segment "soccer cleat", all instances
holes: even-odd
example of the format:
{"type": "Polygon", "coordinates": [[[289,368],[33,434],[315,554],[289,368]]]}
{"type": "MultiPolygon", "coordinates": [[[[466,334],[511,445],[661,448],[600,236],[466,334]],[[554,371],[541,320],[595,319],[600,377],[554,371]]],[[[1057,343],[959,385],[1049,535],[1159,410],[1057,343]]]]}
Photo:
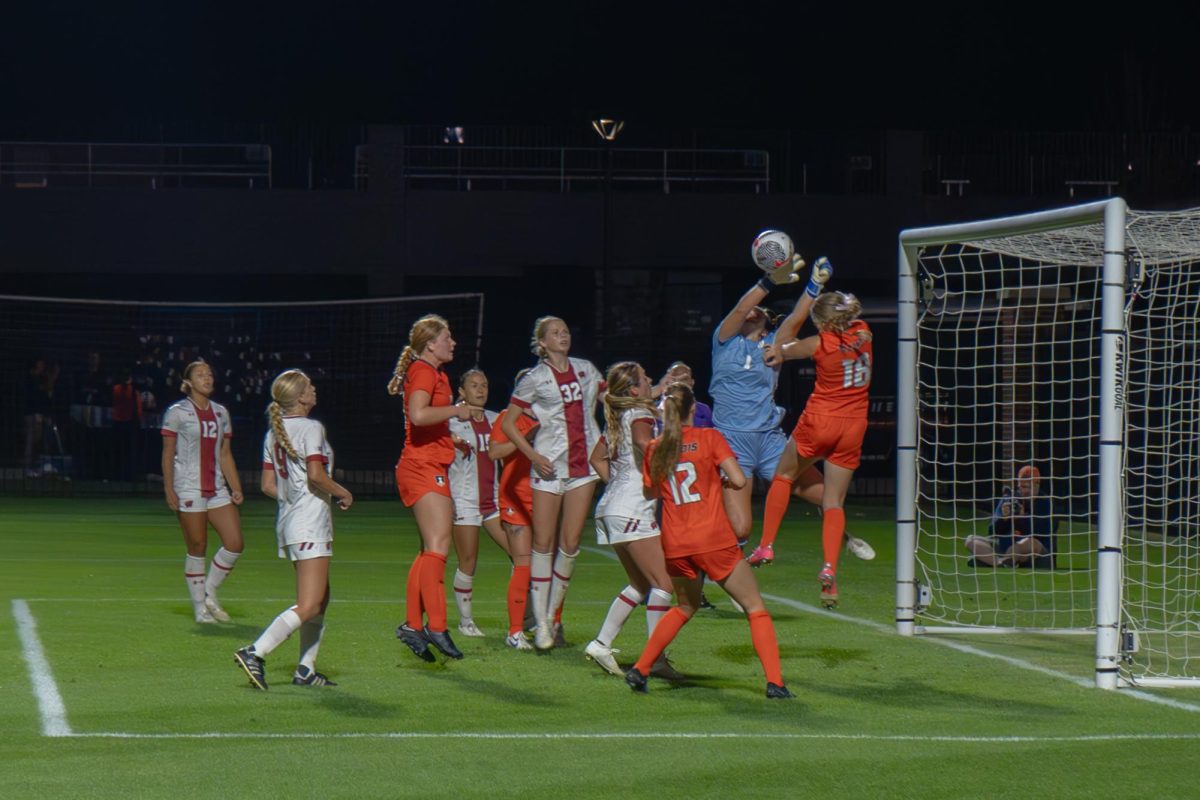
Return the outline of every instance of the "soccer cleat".
{"type": "Polygon", "coordinates": [[[772,563],[774,559],[773,545],[760,546],[756,547],[747,559],[748,563],[753,567],[758,567],[768,565],[772,563]]]}
{"type": "Polygon", "coordinates": [[[868,561],[873,560],[876,556],[875,551],[871,545],[864,540],[846,532],[845,543],[845,549],[853,555],[862,560],[868,561]]]}
{"type": "Polygon", "coordinates": [[[766,688],[766,699],[790,699],[796,696],[784,686],[768,682],[766,688]]]}
{"type": "Polygon", "coordinates": [[[517,632],[507,636],[504,643],[511,648],[520,651],[530,651],[534,649],[533,646],[523,632],[517,632]]]}
{"type": "Polygon", "coordinates": [[[428,626],[424,626],[423,632],[427,640],[446,657],[454,659],[463,659],[463,654],[455,645],[452,640],[448,631],[432,631],[428,626]]]}
{"type": "Polygon", "coordinates": [[[211,616],[217,622],[227,623],[231,621],[231,617],[220,605],[214,596],[210,595],[206,595],[204,602],[204,608],[211,616]]]}
{"type": "Polygon", "coordinates": [[[827,563],[819,573],[818,580],[821,586],[820,595],[822,605],[826,608],[835,608],[838,604],[838,594],[835,573],[827,563]]]}
{"type": "Polygon", "coordinates": [[[585,648],[585,657],[593,661],[606,671],[619,677],[624,674],[613,655],[613,654],[621,651],[604,645],[597,640],[592,640],[585,648]]]}
{"type": "Polygon", "coordinates": [[[548,650],[554,648],[554,635],[550,621],[546,621],[538,624],[535,628],[535,633],[534,644],[537,649],[542,650],[548,650]]]}
{"type": "Polygon", "coordinates": [[[335,686],[338,684],[321,673],[310,669],[303,665],[298,665],[292,680],[292,685],[307,686],[335,686]]]}
{"type": "Polygon", "coordinates": [[[465,636],[478,638],[486,635],[476,624],[472,619],[465,619],[460,621],[457,629],[465,636]]]}
{"type": "Polygon", "coordinates": [[[556,622],[553,627],[554,641],[554,648],[562,648],[570,646],[565,637],[563,625],[561,622],[556,622]]]}
{"type": "Polygon", "coordinates": [[[705,594],[701,591],[701,597],[699,607],[700,609],[715,610],[716,608],[708,599],[705,594]]]}
{"type": "Polygon", "coordinates": [[[647,693],[647,677],[643,675],[637,670],[636,665],[624,673],[625,681],[634,692],[647,693]]]}
{"type": "Polygon", "coordinates": [[[194,619],[197,624],[215,624],[217,620],[204,604],[195,609],[195,614],[194,619]]]}
{"type": "Polygon", "coordinates": [[[234,655],[235,661],[245,672],[254,687],[264,691],[268,689],[265,677],[265,661],[256,655],[250,647],[245,647],[236,651],[234,655]]]}
{"type": "Polygon", "coordinates": [[[508,635],[505,640],[505,644],[512,649],[524,651],[530,651],[534,649],[532,644],[529,640],[527,635],[523,632],[519,632],[508,635]]]}
{"type": "Polygon", "coordinates": [[[422,631],[413,628],[404,623],[396,629],[396,637],[410,648],[416,656],[427,662],[435,662],[435,656],[429,649],[429,642],[422,631]]]}
{"type": "Polygon", "coordinates": [[[659,656],[650,669],[650,676],[659,678],[670,681],[679,681],[686,680],[686,676],[682,673],[675,669],[673,665],[667,657],[665,653],[659,656]]]}

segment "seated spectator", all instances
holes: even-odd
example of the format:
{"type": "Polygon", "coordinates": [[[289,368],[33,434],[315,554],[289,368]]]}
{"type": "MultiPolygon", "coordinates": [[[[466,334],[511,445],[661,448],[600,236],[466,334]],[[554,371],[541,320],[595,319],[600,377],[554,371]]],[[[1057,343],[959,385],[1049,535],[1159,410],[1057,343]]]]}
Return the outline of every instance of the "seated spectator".
{"type": "Polygon", "coordinates": [[[1051,500],[1039,493],[1041,481],[1040,471],[1034,466],[1026,465],[1021,468],[1014,483],[1015,491],[1006,488],[994,511],[986,537],[973,535],[965,539],[965,545],[972,554],[971,565],[993,567],[1034,565],[1047,568],[1054,568],[1055,537],[1059,521],[1054,517],[1051,500]]]}

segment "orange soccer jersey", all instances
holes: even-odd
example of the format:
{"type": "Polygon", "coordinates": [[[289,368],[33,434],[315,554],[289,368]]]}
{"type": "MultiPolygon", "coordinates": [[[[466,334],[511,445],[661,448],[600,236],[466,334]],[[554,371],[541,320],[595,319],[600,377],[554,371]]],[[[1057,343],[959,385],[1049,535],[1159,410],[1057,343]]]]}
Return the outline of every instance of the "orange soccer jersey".
{"type": "MultiPolygon", "coordinates": [[[[720,432],[713,428],[683,427],[679,458],[674,469],[658,487],[661,497],[662,519],[662,544],[665,555],[668,559],[708,552],[736,546],[736,538],[725,511],[721,477],[718,465],[725,460],[735,457],[729,445],[720,432]]],[[[645,453],[643,465],[643,486],[653,487],[650,468],[653,455],[662,438],[652,441],[645,453]]]]}
{"type": "Polygon", "coordinates": [[[868,395],[873,365],[873,354],[869,328],[865,322],[856,319],[843,333],[825,331],[820,334],[820,342],[813,358],[816,364],[816,385],[806,404],[805,412],[830,417],[866,419],[868,409],[868,395]]]}
{"type": "Polygon", "coordinates": [[[407,403],[415,391],[425,391],[430,397],[430,405],[436,407],[452,405],[452,394],[448,378],[444,371],[435,368],[427,362],[418,359],[411,363],[406,372],[403,387],[405,402],[405,445],[401,455],[402,459],[430,462],[445,465],[451,464],[454,459],[454,448],[451,442],[448,420],[433,425],[414,426],[408,418],[407,403]]]}
{"type": "MultiPolygon", "coordinates": [[[[498,492],[502,519],[514,525],[530,525],[533,499],[530,483],[531,461],[517,449],[513,454],[507,457],[501,475],[498,492]]],[[[498,415],[492,426],[491,441],[498,444],[510,443],[510,440],[501,427],[507,410],[498,415]]],[[[528,438],[529,432],[538,426],[538,421],[522,413],[518,418],[516,424],[519,431],[528,438]]]]}

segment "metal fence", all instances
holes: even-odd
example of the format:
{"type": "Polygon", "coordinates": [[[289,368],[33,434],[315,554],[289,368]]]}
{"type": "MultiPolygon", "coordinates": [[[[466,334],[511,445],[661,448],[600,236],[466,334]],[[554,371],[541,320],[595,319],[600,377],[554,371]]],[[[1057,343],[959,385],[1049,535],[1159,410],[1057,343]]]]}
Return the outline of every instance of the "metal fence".
{"type": "Polygon", "coordinates": [[[187,187],[207,187],[272,188],[272,155],[270,146],[261,144],[175,144],[60,142],[0,142],[0,187],[29,188],[65,187],[136,187],[156,189],[187,187]]]}

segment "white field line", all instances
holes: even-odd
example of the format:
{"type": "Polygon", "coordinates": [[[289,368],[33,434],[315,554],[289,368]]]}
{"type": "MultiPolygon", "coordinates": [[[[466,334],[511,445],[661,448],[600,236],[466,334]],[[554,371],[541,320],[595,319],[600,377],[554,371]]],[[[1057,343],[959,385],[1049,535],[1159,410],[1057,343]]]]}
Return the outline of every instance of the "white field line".
{"type": "Polygon", "coordinates": [[[67,721],[65,708],[37,633],[37,626],[27,603],[21,599],[12,599],[12,612],[17,624],[17,630],[40,715],[42,734],[49,737],[71,736],[72,732],[67,721]]]}
{"type": "Polygon", "coordinates": [[[70,734],[73,738],[157,739],[245,739],[284,740],[375,739],[410,740],[737,740],[755,739],[772,740],[857,741],[911,743],[996,743],[1000,744],[1085,743],[1132,741],[1200,741],[1200,733],[1162,734],[1110,734],[1067,736],[987,736],[835,734],[754,731],[739,733],[702,732],[554,733],[455,732],[433,733],[408,732],[350,733],[259,733],[255,732],[169,733],[151,734],[112,732],[78,733],[70,734]]]}
{"type": "MultiPolygon", "coordinates": [[[[919,641],[941,646],[964,653],[996,660],[1017,667],[1069,682],[1084,688],[1094,688],[1094,683],[1088,679],[1051,669],[1022,659],[1000,654],[941,638],[931,637],[914,637],[919,641]]],[[[895,635],[895,628],[883,623],[855,617],[773,594],[762,593],[765,600],[811,614],[867,627],[880,632],[895,635]]],[[[1200,712],[1200,705],[1185,702],[1134,689],[1121,689],[1118,694],[1140,700],[1190,712],[1200,712]]],[[[580,548],[616,560],[616,555],[609,551],[593,547],[580,548]]]]}

